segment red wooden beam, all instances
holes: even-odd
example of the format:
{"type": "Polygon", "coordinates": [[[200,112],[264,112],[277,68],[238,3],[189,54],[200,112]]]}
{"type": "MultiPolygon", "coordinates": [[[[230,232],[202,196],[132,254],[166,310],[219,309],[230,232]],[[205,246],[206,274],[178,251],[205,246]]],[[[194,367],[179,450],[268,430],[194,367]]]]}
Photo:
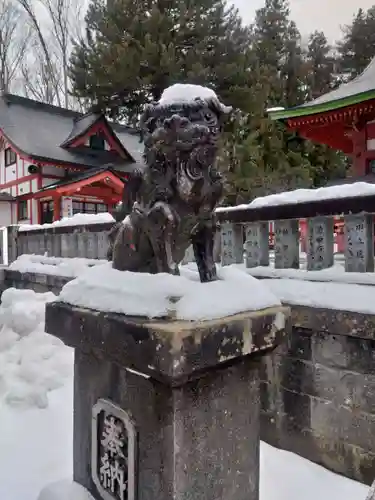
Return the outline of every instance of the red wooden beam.
{"type": "Polygon", "coordinates": [[[82,189],[83,187],[93,185],[91,184],[99,182],[111,188],[116,192],[122,193],[124,187],[124,183],[116,176],[110,172],[102,172],[89,178],[78,181],[62,186],[56,188],[56,192],[63,194],[70,192],[77,192],[78,189],[82,189]]]}
{"type": "Polygon", "coordinates": [[[116,197],[116,192],[110,189],[103,187],[96,187],[86,186],[82,188],[79,188],[79,191],[75,190],[70,190],[65,192],[64,195],[69,196],[73,195],[74,194],[85,196],[95,197],[100,199],[107,198],[111,198],[116,197]]]}

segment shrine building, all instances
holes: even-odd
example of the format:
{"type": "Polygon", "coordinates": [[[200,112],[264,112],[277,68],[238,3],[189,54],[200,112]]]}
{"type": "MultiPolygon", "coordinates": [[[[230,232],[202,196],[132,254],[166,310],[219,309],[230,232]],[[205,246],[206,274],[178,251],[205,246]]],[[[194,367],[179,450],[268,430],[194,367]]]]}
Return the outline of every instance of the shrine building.
{"type": "Polygon", "coordinates": [[[334,90],[302,105],[287,109],[277,108],[269,110],[270,119],[282,121],[289,130],[296,131],[302,137],[321,144],[325,144],[353,158],[353,176],[349,182],[360,180],[370,181],[371,174],[375,174],[375,59],[373,59],[364,72],[350,82],[343,84],[334,90]]]}
{"type": "Polygon", "coordinates": [[[0,96],[0,194],[3,198],[0,207],[0,225],[23,223],[40,224],[58,220],[64,216],[68,217],[78,213],[97,213],[109,211],[120,200],[125,182],[135,168],[143,168],[143,150],[139,134],[132,129],[125,126],[109,122],[103,114],[97,113],[82,114],[77,112],[14,95],[4,94],[0,96]]]}
{"type": "MultiPolygon", "coordinates": [[[[267,110],[271,119],[281,121],[289,130],[297,132],[299,136],[317,143],[324,144],[343,152],[352,159],[352,175],[346,179],[341,179],[333,184],[350,183],[359,181],[375,183],[375,57],[361,74],[347,83],[343,84],[336,89],[302,105],[287,109],[277,108],[267,110]]],[[[340,252],[343,247],[343,221],[339,218],[335,218],[335,240],[340,252]]],[[[303,242],[306,231],[305,221],[300,221],[300,227],[303,242]]]]}

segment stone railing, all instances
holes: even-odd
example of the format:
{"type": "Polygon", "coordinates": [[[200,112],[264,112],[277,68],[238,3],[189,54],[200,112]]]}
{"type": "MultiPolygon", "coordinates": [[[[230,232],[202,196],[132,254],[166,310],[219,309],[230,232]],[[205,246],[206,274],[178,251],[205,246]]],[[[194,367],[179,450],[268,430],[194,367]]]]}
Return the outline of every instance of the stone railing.
{"type": "Polygon", "coordinates": [[[24,231],[20,231],[18,226],[8,226],[7,231],[8,262],[11,263],[18,257],[23,254],[31,254],[42,255],[46,254],[51,257],[63,257],[72,258],[76,257],[92,259],[105,259],[108,247],[108,232],[112,226],[112,223],[98,223],[91,224],[42,228],[24,231]]]}
{"type": "MultiPolygon", "coordinates": [[[[375,375],[372,352],[375,339],[375,313],[355,312],[354,308],[346,309],[361,287],[347,285],[345,290],[336,284],[327,284],[338,297],[331,301],[337,305],[325,305],[323,296],[319,306],[299,305],[297,293],[292,304],[293,329],[289,342],[269,356],[262,365],[261,399],[262,403],[261,438],[269,443],[294,452],[354,479],[370,484],[375,474],[375,375]],[[351,297],[343,306],[340,297],[351,297]]],[[[339,256],[341,267],[339,276],[335,271],[328,271],[333,281],[352,283],[367,283],[363,294],[371,297],[375,283],[374,262],[374,228],[375,194],[365,196],[252,208],[219,209],[218,214],[221,225],[221,265],[243,264],[250,274],[264,278],[301,277],[305,280],[329,281],[325,270],[337,263],[334,251],[334,216],[343,219],[343,255],[339,256]],[[306,224],[307,236],[306,254],[300,251],[300,220],[306,224]],[[269,226],[273,226],[273,250],[269,244],[269,226]]],[[[289,286],[300,287],[304,283],[284,280],[280,287],[283,291],[289,286]]],[[[307,283],[311,289],[322,284],[307,283]]],[[[267,279],[264,283],[272,285],[274,281],[267,279]]]]}
{"type": "Polygon", "coordinates": [[[269,237],[269,223],[273,222],[274,242],[274,268],[279,269],[299,269],[301,260],[299,221],[305,219],[307,227],[306,270],[316,271],[332,267],[334,260],[334,216],[344,217],[344,249],[345,271],[352,272],[374,272],[374,227],[375,195],[366,196],[281,205],[256,208],[241,208],[219,209],[218,216],[221,223],[221,265],[239,264],[243,262],[244,248],[246,268],[270,265],[269,237]]]}

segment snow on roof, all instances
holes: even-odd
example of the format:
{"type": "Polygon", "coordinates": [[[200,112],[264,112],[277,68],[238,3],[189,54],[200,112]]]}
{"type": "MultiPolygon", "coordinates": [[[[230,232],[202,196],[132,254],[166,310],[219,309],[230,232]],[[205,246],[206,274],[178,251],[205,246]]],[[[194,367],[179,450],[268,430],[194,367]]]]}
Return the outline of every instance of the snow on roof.
{"type": "Polygon", "coordinates": [[[342,198],[347,198],[361,196],[375,195],[375,185],[364,182],[358,182],[350,184],[345,184],[319,188],[317,189],[299,189],[292,191],[255,198],[251,203],[230,207],[220,207],[215,210],[218,212],[224,212],[236,210],[256,209],[271,206],[304,203],[322,200],[326,200],[342,198]]]}
{"type": "Polygon", "coordinates": [[[235,268],[218,268],[219,281],[201,284],[197,271],[189,269],[181,269],[181,276],[175,276],[163,273],[159,274],[136,273],[114,270],[111,263],[101,265],[92,267],[64,286],[58,300],[74,305],[106,312],[111,312],[135,316],[140,316],[152,318],[171,317],[178,319],[195,321],[216,319],[247,311],[253,311],[281,305],[277,297],[260,281],[235,268]]]}
{"type": "Polygon", "coordinates": [[[375,90],[375,85],[374,81],[375,75],[375,59],[374,57],[362,73],[350,81],[346,83],[341,84],[338,88],[300,106],[303,107],[322,104],[327,102],[339,100],[348,97],[353,96],[374,90],[375,90]]]}

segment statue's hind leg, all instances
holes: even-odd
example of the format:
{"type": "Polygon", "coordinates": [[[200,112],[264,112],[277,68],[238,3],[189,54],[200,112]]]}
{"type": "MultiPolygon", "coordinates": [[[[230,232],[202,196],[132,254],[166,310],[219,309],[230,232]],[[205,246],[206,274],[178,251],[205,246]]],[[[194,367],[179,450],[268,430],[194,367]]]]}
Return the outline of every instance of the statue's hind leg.
{"type": "Polygon", "coordinates": [[[193,233],[191,237],[195,259],[200,277],[201,282],[209,282],[217,280],[217,272],[213,254],[215,233],[216,233],[216,228],[214,224],[201,224],[193,233]]]}
{"type": "Polygon", "coordinates": [[[178,266],[174,263],[172,248],[173,235],[176,228],[176,219],[171,209],[167,203],[158,202],[149,213],[147,219],[147,233],[153,250],[156,267],[158,273],[179,274],[178,266]]]}

